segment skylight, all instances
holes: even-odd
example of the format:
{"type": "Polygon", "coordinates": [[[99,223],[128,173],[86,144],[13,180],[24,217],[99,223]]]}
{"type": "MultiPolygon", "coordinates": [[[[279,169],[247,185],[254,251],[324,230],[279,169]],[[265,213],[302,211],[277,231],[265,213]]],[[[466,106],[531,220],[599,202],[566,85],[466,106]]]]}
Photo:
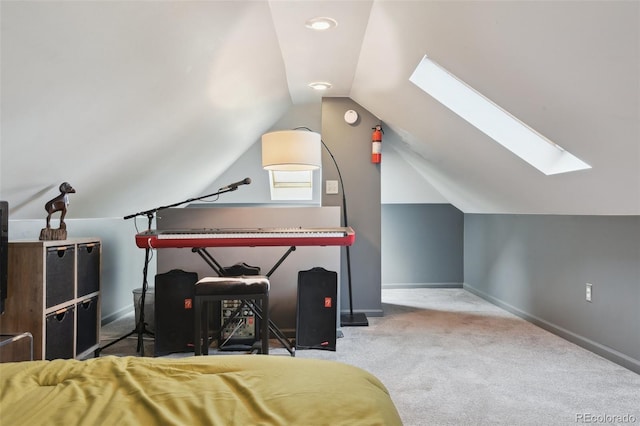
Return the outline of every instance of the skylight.
{"type": "Polygon", "coordinates": [[[590,166],[531,128],[491,101],[430,59],[425,55],[410,77],[410,81],[455,113],[519,157],[546,175],[550,175],[592,168],[590,166]]]}
{"type": "Polygon", "coordinates": [[[295,201],[312,200],[313,196],[313,178],[312,171],[307,170],[303,171],[291,171],[269,170],[271,197],[272,200],[278,200],[282,201],[286,200],[295,201]]]}

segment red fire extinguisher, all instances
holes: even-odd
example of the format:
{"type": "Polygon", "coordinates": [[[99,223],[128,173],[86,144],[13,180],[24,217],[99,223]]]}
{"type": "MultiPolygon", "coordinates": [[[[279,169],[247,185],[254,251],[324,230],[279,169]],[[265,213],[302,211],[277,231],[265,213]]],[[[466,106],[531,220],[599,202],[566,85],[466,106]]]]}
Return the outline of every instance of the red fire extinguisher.
{"type": "Polygon", "coordinates": [[[383,131],[381,125],[377,125],[373,128],[372,141],[372,155],[371,159],[372,163],[377,164],[381,163],[381,149],[382,137],[383,131]]]}

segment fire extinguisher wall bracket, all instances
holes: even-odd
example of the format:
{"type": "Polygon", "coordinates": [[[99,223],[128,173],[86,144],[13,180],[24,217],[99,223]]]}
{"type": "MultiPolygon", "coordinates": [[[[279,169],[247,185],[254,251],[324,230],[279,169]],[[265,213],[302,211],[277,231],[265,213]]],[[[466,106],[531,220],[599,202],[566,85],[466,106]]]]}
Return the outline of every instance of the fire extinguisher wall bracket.
{"type": "Polygon", "coordinates": [[[373,129],[372,140],[372,155],[371,159],[372,163],[377,164],[381,163],[381,151],[382,137],[383,131],[381,125],[376,125],[373,129]]]}

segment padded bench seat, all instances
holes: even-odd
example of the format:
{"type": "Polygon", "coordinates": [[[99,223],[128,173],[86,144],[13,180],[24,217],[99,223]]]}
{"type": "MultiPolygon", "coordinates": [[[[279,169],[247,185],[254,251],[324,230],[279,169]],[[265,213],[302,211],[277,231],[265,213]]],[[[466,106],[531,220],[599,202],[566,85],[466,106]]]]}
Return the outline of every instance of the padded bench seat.
{"type": "Polygon", "coordinates": [[[269,333],[268,300],[270,284],[268,278],[264,276],[240,276],[238,277],[204,277],[195,284],[195,331],[194,335],[195,355],[208,354],[209,341],[208,337],[208,303],[226,300],[241,300],[249,307],[260,320],[261,332],[260,338],[262,343],[261,354],[268,354],[269,344],[269,333]],[[203,317],[205,325],[204,330],[202,330],[203,317]]]}
{"type": "Polygon", "coordinates": [[[221,295],[232,294],[236,295],[259,294],[268,294],[270,284],[268,278],[261,276],[243,276],[239,277],[207,277],[200,280],[196,283],[195,290],[195,295],[221,295]]]}

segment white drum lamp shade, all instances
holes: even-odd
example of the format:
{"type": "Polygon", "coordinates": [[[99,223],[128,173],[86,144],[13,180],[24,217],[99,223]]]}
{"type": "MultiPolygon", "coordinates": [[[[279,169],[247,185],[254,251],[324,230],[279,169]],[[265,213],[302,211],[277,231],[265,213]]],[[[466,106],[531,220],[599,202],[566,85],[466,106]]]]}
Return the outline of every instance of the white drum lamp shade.
{"type": "Polygon", "coordinates": [[[315,132],[296,130],[285,130],[267,133],[262,136],[262,162],[263,168],[267,170],[286,171],[291,171],[314,170],[321,167],[321,135],[315,132]]]}

